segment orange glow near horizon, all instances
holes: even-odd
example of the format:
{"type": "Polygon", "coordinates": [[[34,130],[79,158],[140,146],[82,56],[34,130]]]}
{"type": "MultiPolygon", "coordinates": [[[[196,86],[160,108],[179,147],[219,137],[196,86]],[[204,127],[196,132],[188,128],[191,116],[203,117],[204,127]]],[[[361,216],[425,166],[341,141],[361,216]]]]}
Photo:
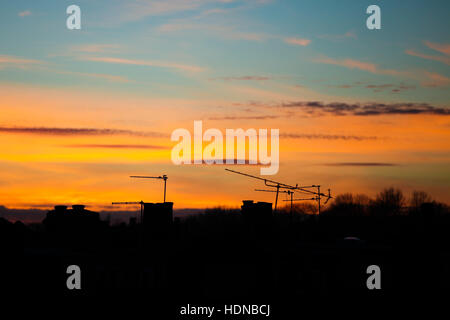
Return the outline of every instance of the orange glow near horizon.
{"type": "MultiPolygon", "coordinates": [[[[271,194],[254,193],[253,189],[262,187],[258,182],[229,174],[223,170],[226,166],[189,165],[175,166],[170,159],[171,148],[177,143],[170,141],[171,130],[182,127],[193,133],[193,121],[203,119],[204,111],[196,111],[194,101],[178,99],[161,100],[149,98],[130,99],[125,96],[110,96],[103,101],[101,94],[38,88],[2,85],[2,92],[0,127],[5,128],[108,128],[131,131],[132,133],[82,135],[26,132],[0,132],[0,160],[0,204],[9,207],[37,207],[79,203],[86,204],[96,209],[109,208],[111,201],[160,201],[162,197],[162,185],[157,181],[130,181],[129,174],[168,174],[168,201],[175,201],[175,208],[202,208],[220,205],[237,207],[243,199],[273,201],[271,194]],[[161,136],[143,133],[158,132],[161,136]],[[170,118],[179,120],[171,122],[170,118]]],[[[437,115],[382,115],[374,117],[352,116],[290,117],[280,113],[280,119],[262,120],[203,120],[203,129],[218,128],[225,134],[225,128],[280,128],[280,169],[278,174],[267,178],[293,184],[320,184],[331,189],[334,194],[349,192],[366,193],[371,196],[385,187],[394,186],[402,188],[407,194],[413,190],[424,190],[440,201],[450,203],[447,176],[450,157],[450,124],[448,118],[437,115]],[[346,166],[345,163],[378,163],[380,166],[346,166]],[[301,136],[283,136],[283,134],[296,134],[301,136]]],[[[259,174],[258,166],[235,166],[236,170],[259,174]]],[[[198,100],[197,105],[209,105],[211,100],[198,100]]]]}

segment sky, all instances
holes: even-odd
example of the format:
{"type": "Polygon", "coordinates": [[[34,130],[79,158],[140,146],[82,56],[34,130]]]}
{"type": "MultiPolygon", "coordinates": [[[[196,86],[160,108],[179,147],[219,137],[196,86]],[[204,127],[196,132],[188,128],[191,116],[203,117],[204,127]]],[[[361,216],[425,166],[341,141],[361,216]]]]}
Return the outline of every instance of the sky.
{"type": "Polygon", "coordinates": [[[223,205],[236,207],[245,199],[273,202],[273,194],[255,192],[254,188],[263,188],[261,182],[224,171],[224,167],[258,175],[260,166],[173,165],[170,151],[176,143],[169,138],[176,128],[185,128],[192,132],[194,120],[202,120],[204,129],[280,129],[280,171],[268,178],[286,183],[304,185],[318,184],[336,194],[351,192],[373,196],[385,187],[401,188],[408,196],[414,189],[426,191],[439,201],[450,203],[450,26],[448,1],[274,1],[267,0],[75,1],[42,1],[0,1],[0,205],[16,208],[46,208],[58,204],[86,204],[92,209],[111,208],[111,201],[162,201],[162,180],[130,180],[129,175],[168,175],[168,201],[174,201],[174,208],[201,208],[223,205]],[[381,30],[369,30],[366,26],[366,7],[376,3],[381,9],[381,30]],[[66,8],[73,3],[81,7],[81,30],[68,30],[66,8]]]}

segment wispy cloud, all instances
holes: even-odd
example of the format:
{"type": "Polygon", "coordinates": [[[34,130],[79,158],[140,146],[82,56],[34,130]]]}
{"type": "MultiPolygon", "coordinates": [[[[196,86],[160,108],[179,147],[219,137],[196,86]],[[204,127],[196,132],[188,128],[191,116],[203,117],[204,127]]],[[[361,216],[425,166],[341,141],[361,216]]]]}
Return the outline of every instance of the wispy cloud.
{"type": "Polygon", "coordinates": [[[228,26],[205,24],[198,23],[174,22],[171,23],[163,24],[157,28],[157,31],[164,33],[185,32],[189,30],[195,30],[207,34],[226,39],[236,40],[257,41],[262,41],[272,37],[274,37],[263,33],[247,32],[240,30],[235,29],[234,27],[228,26]]]}
{"type": "Polygon", "coordinates": [[[0,69],[6,67],[13,67],[20,68],[24,69],[34,65],[44,64],[45,62],[39,60],[31,59],[25,59],[20,57],[4,55],[0,55],[0,69]]]}
{"type": "Polygon", "coordinates": [[[343,89],[348,89],[358,87],[369,89],[376,93],[389,91],[392,93],[397,93],[402,92],[408,90],[412,90],[416,89],[416,85],[409,85],[404,83],[396,84],[391,83],[375,84],[370,84],[355,83],[351,84],[329,85],[329,87],[343,89]]]}
{"type": "Polygon", "coordinates": [[[330,166],[338,166],[359,167],[371,167],[396,166],[398,165],[393,163],[373,162],[343,162],[339,163],[333,163],[325,164],[323,165],[330,166]]]}
{"type": "Polygon", "coordinates": [[[384,92],[388,90],[392,93],[399,93],[408,90],[412,90],[416,89],[416,86],[412,85],[400,84],[399,85],[393,84],[367,84],[364,88],[371,89],[376,93],[379,92],[384,92]]]}
{"type": "Polygon", "coordinates": [[[281,116],[268,115],[264,115],[262,116],[229,116],[215,117],[211,117],[207,119],[209,120],[261,120],[276,119],[280,117],[281,116]]]}
{"type": "Polygon", "coordinates": [[[74,144],[70,145],[65,145],[65,147],[70,148],[91,148],[98,149],[96,148],[113,149],[152,149],[161,150],[170,148],[165,146],[149,145],[144,145],[124,144],[74,144]]]}
{"type": "MultiPolygon", "coordinates": [[[[327,57],[322,57],[315,60],[315,62],[336,65],[344,67],[351,69],[356,69],[366,71],[374,74],[378,74],[387,75],[412,79],[419,81],[425,87],[444,87],[450,85],[450,79],[445,76],[435,72],[419,71],[414,72],[391,69],[384,69],[373,63],[367,62],[351,59],[335,59],[327,57]],[[429,80],[422,80],[426,78],[429,80]]],[[[393,92],[399,92],[398,90],[393,92]]]]}
{"type": "Polygon", "coordinates": [[[63,74],[76,76],[93,78],[102,79],[113,82],[121,82],[123,83],[131,81],[122,76],[112,75],[108,74],[92,73],[77,72],[60,70],[55,70],[48,67],[46,62],[40,60],[30,59],[26,59],[18,57],[12,56],[0,55],[0,69],[7,68],[5,67],[11,68],[28,69],[32,67],[41,66],[40,70],[58,74],[63,74]]]}
{"type": "MultiPolygon", "coordinates": [[[[221,159],[221,163],[213,163],[213,161],[217,161],[216,159],[204,158],[202,164],[210,166],[211,165],[221,165],[225,166],[230,164],[233,163],[233,166],[267,166],[267,164],[263,164],[259,162],[258,162],[257,158],[252,161],[250,159],[226,158],[221,159]],[[208,160],[212,164],[207,164],[208,160]]],[[[194,161],[194,159],[191,160],[194,161]]]]}
{"type": "Polygon", "coordinates": [[[244,80],[255,81],[261,81],[270,80],[271,78],[267,76],[241,76],[237,77],[222,77],[210,78],[209,80],[215,81],[213,80],[235,81],[233,80],[240,81],[244,80]]]}
{"type": "Polygon", "coordinates": [[[291,38],[285,38],[284,41],[289,44],[301,46],[306,46],[310,44],[311,40],[303,38],[289,37],[291,38]]]}
{"type": "Polygon", "coordinates": [[[157,1],[144,0],[140,1],[131,1],[126,3],[123,14],[124,19],[132,21],[141,19],[148,16],[162,15],[166,15],[178,12],[184,11],[188,11],[196,9],[201,7],[206,4],[211,2],[211,0],[179,0],[163,1],[165,0],[157,1]]]}
{"type": "Polygon", "coordinates": [[[425,41],[425,45],[432,49],[440,52],[448,56],[450,55],[450,44],[442,44],[425,41]]]}
{"type": "Polygon", "coordinates": [[[357,104],[359,103],[352,104],[344,102],[324,103],[316,101],[295,101],[293,102],[283,103],[278,107],[287,108],[297,108],[314,115],[322,115],[329,114],[341,116],[351,115],[360,116],[393,115],[405,115],[426,114],[443,115],[445,116],[450,115],[450,108],[436,107],[425,103],[421,104],[417,103],[399,103],[389,104],[377,103],[357,104]]]}
{"type": "Polygon", "coordinates": [[[370,72],[376,74],[381,74],[395,76],[407,76],[411,77],[413,75],[407,71],[403,71],[392,69],[384,69],[373,63],[358,60],[350,59],[335,59],[327,57],[323,57],[313,60],[318,63],[322,63],[327,64],[336,65],[344,67],[351,69],[358,69],[364,71],[370,72]]]}
{"type": "Polygon", "coordinates": [[[215,9],[210,9],[206,10],[201,13],[204,17],[205,16],[213,14],[219,14],[228,13],[229,11],[230,10],[219,8],[213,8],[215,9]]]}
{"type": "Polygon", "coordinates": [[[27,10],[23,11],[22,11],[18,13],[18,16],[23,17],[29,16],[33,13],[31,11],[27,10]]]}
{"type": "Polygon", "coordinates": [[[379,139],[375,136],[363,136],[349,135],[327,134],[316,134],[294,133],[283,133],[279,135],[281,138],[296,139],[319,140],[354,140],[358,141],[369,140],[374,140],[379,139]]]}
{"type": "Polygon", "coordinates": [[[450,65],[450,44],[445,44],[433,43],[428,41],[424,41],[424,44],[429,48],[444,54],[444,56],[440,56],[425,54],[412,50],[406,50],[405,53],[412,56],[423,58],[423,59],[437,61],[445,64],[450,65]]]}
{"type": "Polygon", "coordinates": [[[67,128],[45,127],[21,127],[17,126],[13,127],[6,127],[2,126],[4,127],[0,127],[0,132],[4,133],[19,134],[44,135],[67,136],[89,136],[112,135],[130,135],[135,136],[158,137],[168,137],[168,134],[156,132],[144,132],[129,130],[118,129],[102,128],[67,128]]]}
{"type": "Polygon", "coordinates": [[[96,53],[100,53],[107,52],[116,51],[122,46],[115,44],[86,44],[82,45],[72,46],[69,50],[75,52],[96,53]]]}
{"type": "Polygon", "coordinates": [[[449,85],[450,83],[450,78],[434,72],[425,72],[425,74],[428,78],[429,80],[424,81],[423,80],[422,85],[429,87],[444,87],[449,85]]]}
{"type": "Polygon", "coordinates": [[[413,50],[406,50],[405,53],[409,55],[418,57],[429,60],[432,60],[444,63],[448,65],[450,65],[450,57],[446,56],[437,56],[424,54],[417,52],[413,50]]]}
{"type": "Polygon", "coordinates": [[[344,89],[354,88],[355,86],[356,85],[348,84],[342,84],[338,85],[329,85],[329,87],[344,89]]]}
{"type": "Polygon", "coordinates": [[[90,78],[108,80],[106,81],[115,82],[126,83],[131,81],[127,78],[122,76],[108,74],[88,73],[81,72],[63,71],[58,70],[52,72],[59,74],[63,74],[90,78]]]}
{"type": "Polygon", "coordinates": [[[353,31],[349,31],[343,34],[326,34],[318,36],[318,38],[325,39],[329,40],[336,41],[347,39],[357,39],[357,35],[353,31]]]}
{"type": "MultiPolygon", "coordinates": [[[[232,0],[169,0],[171,1],[163,0],[140,0],[138,1],[127,1],[125,6],[123,6],[120,19],[124,21],[134,21],[142,19],[149,16],[166,16],[181,12],[187,12],[199,9],[203,9],[203,15],[206,15],[214,13],[222,13],[226,11],[226,9],[219,6],[229,3],[236,1],[232,0]],[[211,5],[217,5],[218,7],[214,8],[210,8],[211,5]]],[[[267,0],[246,0],[244,7],[250,8],[254,5],[262,5],[268,2],[267,0]]]]}
{"type": "Polygon", "coordinates": [[[81,57],[80,60],[99,62],[115,64],[135,65],[139,66],[158,67],[165,68],[174,69],[182,71],[195,72],[201,72],[206,69],[198,66],[182,64],[178,63],[161,61],[149,60],[138,60],[126,59],[110,57],[81,57]]]}

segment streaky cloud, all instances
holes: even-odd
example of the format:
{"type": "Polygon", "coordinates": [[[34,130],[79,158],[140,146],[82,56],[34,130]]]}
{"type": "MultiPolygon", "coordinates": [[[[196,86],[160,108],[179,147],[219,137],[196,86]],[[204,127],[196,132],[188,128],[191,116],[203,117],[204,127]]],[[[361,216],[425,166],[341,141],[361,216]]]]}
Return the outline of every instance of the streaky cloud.
{"type": "Polygon", "coordinates": [[[151,60],[137,60],[120,58],[110,57],[81,57],[80,60],[106,63],[131,65],[152,67],[156,67],[174,69],[182,71],[195,72],[201,72],[205,70],[204,68],[192,65],[188,65],[174,62],[161,61],[151,60]]]}
{"type": "Polygon", "coordinates": [[[330,166],[338,166],[359,167],[383,167],[398,166],[398,164],[391,163],[375,162],[342,162],[338,163],[331,163],[325,164],[323,165],[330,166]]]}
{"type": "Polygon", "coordinates": [[[289,38],[285,38],[284,41],[289,44],[301,46],[308,46],[310,44],[311,40],[303,38],[298,38],[293,37],[289,38]]]}
{"type": "Polygon", "coordinates": [[[156,137],[167,137],[168,134],[156,132],[144,132],[129,130],[118,129],[100,128],[68,128],[46,127],[0,127],[0,132],[6,133],[19,134],[42,135],[69,136],[74,136],[83,135],[87,136],[114,135],[131,135],[135,136],[156,137]]]}
{"type": "Polygon", "coordinates": [[[220,80],[231,81],[236,80],[238,81],[243,80],[258,81],[262,81],[269,80],[272,78],[265,76],[254,76],[246,75],[248,76],[230,77],[223,77],[211,78],[208,80],[220,80]]]}
{"type": "Polygon", "coordinates": [[[261,120],[276,119],[280,117],[281,116],[268,115],[264,115],[262,116],[231,116],[215,117],[211,117],[207,119],[209,120],[261,120]]]}
{"type": "Polygon", "coordinates": [[[291,102],[283,103],[278,107],[287,108],[296,108],[301,109],[310,113],[319,115],[328,114],[343,116],[348,115],[364,116],[387,115],[409,115],[422,114],[445,115],[450,115],[450,109],[442,107],[433,106],[426,103],[394,103],[390,104],[380,103],[369,103],[365,104],[340,102],[324,103],[317,101],[293,101],[291,102]]]}
{"type": "Polygon", "coordinates": [[[442,53],[448,56],[450,56],[450,44],[448,43],[445,44],[435,43],[428,41],[424,41],[425,45],[432,49],[442,53]]]}
{"type": "Polygon", "coordinates": [[[446,56],[441,56],[429,55],[414,51],[415,50],[406,50],[405,53],[412,56],[423,58],[423,59],[437,61],[445,64],[450,65],[450,57],[446,56]]]}
{"type": "Polygon", "coordinates": [[[375,136],[363,136],[349,135],[327,134],[316,134],[294,133],[281,133],[280,138],[296,139],[319,140],[354,140],[358,141],[369,140],[375,140],[379,138],[375,136]]]}
{"type": "Polygon", "coordinates": [[[165,146],[151,145],[143,145],[123,144],[74,144],[70,145],[65,145],[65,147],[70,148],[95,148],[116,149],[150,149],[161,150],[168,149],[170,148],[165,146]]]}

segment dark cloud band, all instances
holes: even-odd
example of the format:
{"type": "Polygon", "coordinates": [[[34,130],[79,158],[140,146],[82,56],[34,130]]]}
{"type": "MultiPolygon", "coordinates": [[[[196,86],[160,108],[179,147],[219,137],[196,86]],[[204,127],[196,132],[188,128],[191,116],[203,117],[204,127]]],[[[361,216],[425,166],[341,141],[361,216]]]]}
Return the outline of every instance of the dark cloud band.
{"type": "Polygon", "coordinates": [[[333,140],[355,140],[359,141],[366,140],[375,140],[379,138],[375,136],[366,136],[346,135],[324,134],[311,134],[289,133],[282,133],[281,135],[280,133],[280,138],[301,139],[316,140],[314,139],[333,140]]]}
{"type": "Polygon", "coordinates": [[[116,129],[96,128],[65,128],[43,127],[0,127],[0,132],[7,133],[27,134],[42,135],[69,136],[86,135],[86,136],[107,135],[129,135],[151,137],[167,137],[168,135],[163,133],[153,132],[141,132],[137,131],[116,129]]]}
{"type": "Polygon", "coordinates": [[[421,104],[417,103],[407,103],[385,104],[381,103],[363,104],[353,104],[342,102],[335,102],[326,104],[318,101],[294,101],[279,105],[279,107],[286,108],[298,108],[314,114],[330,114],[342,116],[343,115],[371,116],[378,115],[406,115],[423,114],[446,115],[450,115],[450,108],[436,107],[425,103],[421,104]]]}
{"type": "Polygon", "coordinates": [[[116,149],[150,149],[161,150],[168,149],[168,147],[164,146],[148,145],[144,145],[112,144],[75,144],[71,145],[67,145],[64,147],[73,148],[95,148],[116,149]]]}
{"type": "Polygon", "coordinates": [[[393,166],[397,166],[397,164],[390,163],[372,162],[344,162],[340,163],[334,163],[324,164],[327,166],[338,166],[359,167],[380,167],[393,166]]]}

